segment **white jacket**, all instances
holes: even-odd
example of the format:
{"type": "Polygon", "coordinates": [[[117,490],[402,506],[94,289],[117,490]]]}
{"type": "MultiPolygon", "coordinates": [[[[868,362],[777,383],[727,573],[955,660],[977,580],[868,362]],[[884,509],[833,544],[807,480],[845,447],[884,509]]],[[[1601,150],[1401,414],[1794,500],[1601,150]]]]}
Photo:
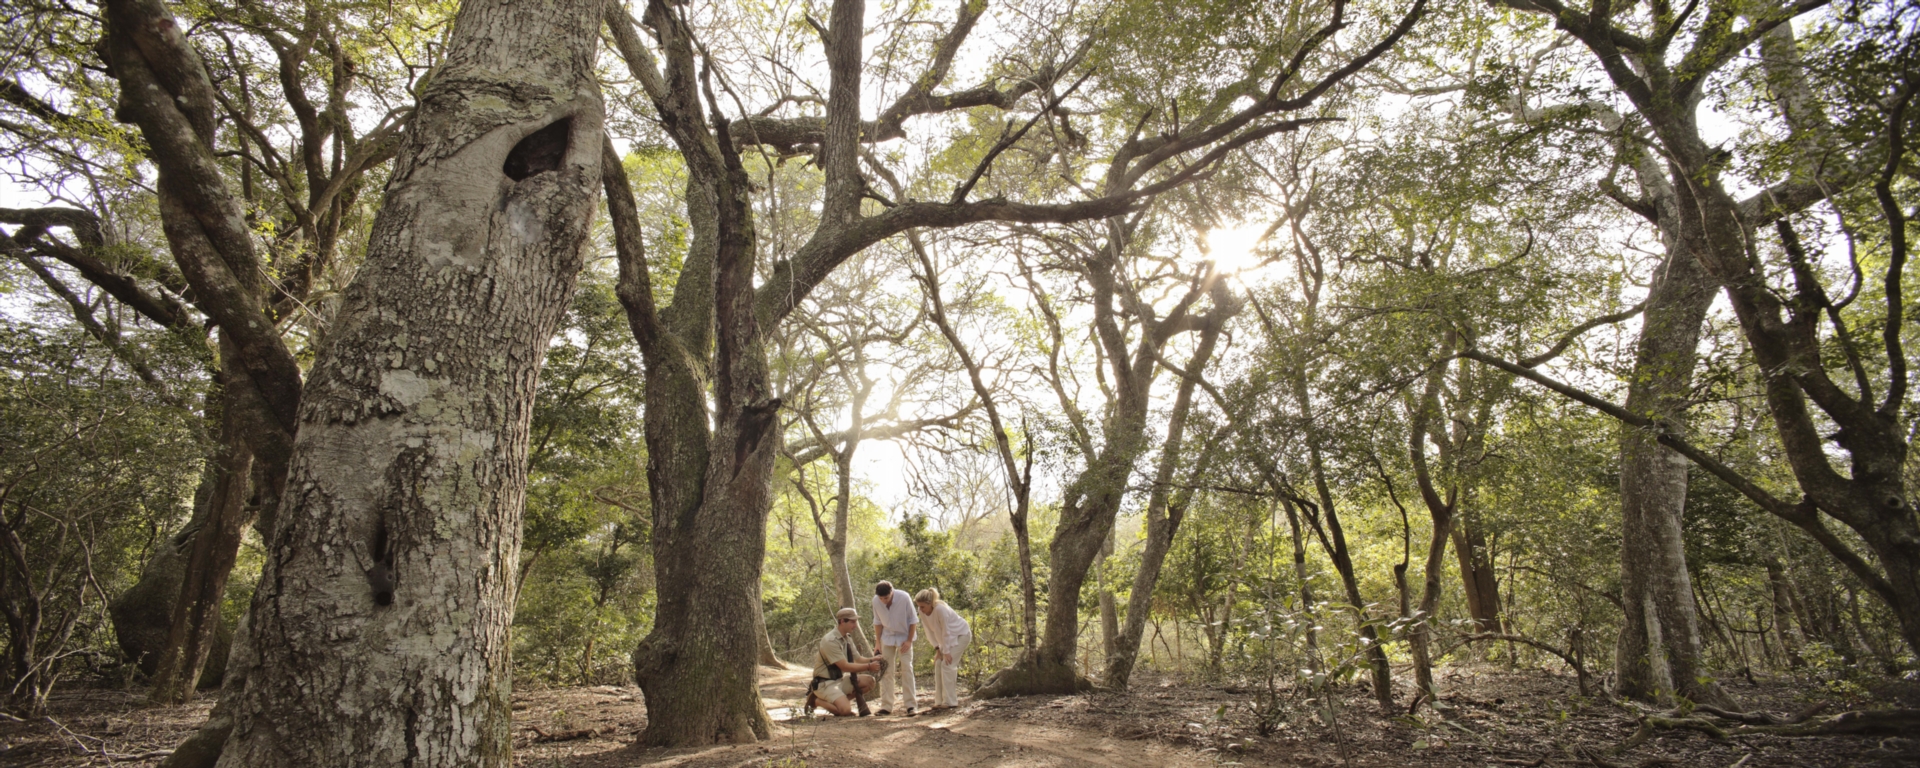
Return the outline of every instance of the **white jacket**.
{"type": "Polygon", "coordinates": [[[966,621],[944,601],[937,601],[934,606],[931,614],[924,617],[922,627],[928,638],[934,641],[937,647],[943,651],[957,646],[961,638],[971,636],[970,627],[966,621]]]}

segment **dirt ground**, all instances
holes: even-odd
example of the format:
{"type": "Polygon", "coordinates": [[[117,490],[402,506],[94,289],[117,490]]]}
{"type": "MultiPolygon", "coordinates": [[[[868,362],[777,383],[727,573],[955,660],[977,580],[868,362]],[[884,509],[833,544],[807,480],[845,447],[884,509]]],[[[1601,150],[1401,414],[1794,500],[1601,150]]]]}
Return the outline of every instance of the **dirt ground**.
{"type": "MultiPolygon", "coordinates": [[[[610,686],[522,691],[515,695],[516,765],[532,768],[610,768],[645,765],[696,768],[800,768],[804,766],[1009,766],[1013,767],[1270,765],[1277,766],[1596,766],[1600,768],[1820,766],[1920,766],[1920,734],[1890,737],[1792,737],[1749,735],[1718,741],[1694,731],[1660,731],[1638,747],[1619,749],[1638,728],[1632,712],[1577,695],[1573,679],[1540,672],[1453,668],[1442,673],[1442,713],[1423,708],[1419,717],[1375,715],[1363,687],[1341,690],[1330,712],[1324,700],[1284,696],[1278,730],[1264,738],[1253,731],[1255,690],[1230,686],[1202,686],[1147,679],[1128,692],[967,702],[957,709],[915,717],[797,718],[806,669],[763,670],[763,695],[776,724],[775,738],[758,744],[674,750],[633,747],[647,719],[637,688],[610,686]]],[[[210,701],[176,707],[144,707],[140,691],[70,689],[56,695],[48,718],[0,721],[0,766],[152,766],[205,717],[210,701]]],[[[1803,709],[1814,698],[1793,685],[1730,683],[1731,693],[1746,706],[1784,714],[1803,709]]],[[[1916,706],[1914,685],[1835,704],[1834,709],[1868,706],[1916,706]]]]}

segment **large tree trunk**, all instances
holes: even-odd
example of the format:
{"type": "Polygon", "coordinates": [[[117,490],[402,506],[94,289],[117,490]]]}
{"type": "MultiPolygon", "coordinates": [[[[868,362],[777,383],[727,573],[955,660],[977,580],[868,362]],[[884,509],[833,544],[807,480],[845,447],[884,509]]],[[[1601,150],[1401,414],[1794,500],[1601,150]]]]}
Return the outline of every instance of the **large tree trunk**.
{"type": "MultiPolygon", "coordinates": [[[[609,144],[604,177],[621,269],[618,292],[646,365],[645,422],[658,601],[653,628],[631,656],[650,718],[643,744],[673,746],[758,740],[772,732],[758,692],[756,662],[764,630],[758,618],[766,516],[771,504],[772,455],[779,440],[778,399],[771,397],[752,281],[755,230],[748,200],[751,188],[731,139],[727,120],[709,124],[699,96],[691,32],[663,2],[651,2],[645,19],[661,38],[665,68],[656,63],[624,11],[609,5],[606,18],[623,58],[643,84],[688,166],[687,207],[693,235],[670,306],[658,309],[654,301],[633,191],[609,144]],[[701,364],[712,349],[712,367],[701,364]]],[[[857,3],[836,3],[831,23],[835,29],[859,28],[865,10],[857,3]]],[[[853,99],[853,130],[857,132],[857,44],[851,83],[836,75],[832,99],[853,99]]],[[[832,122],[844,133],[848,117],[840,114],[832,122]]],[[[836,73],[849,63],[835,59],[836,73]]]]}
{"type": "MultiPolygon", "coordinates": [[[[284,477],[302,388],[300,368],[269,315],[269,286],[239,199],[228,186],[213,150],[217,123],[211,79],[177,23],[158,0],[113,0],[105,5],[106,37],[101,50],[120,86],[118,117],[139,125],[158,175],[160,216],[170,249],[196,304],[221,329],[222,365],[242,374],[227,379],[219,411],[237,413],[250,421],[245,448],[253,454],[266,481],[256,492],[270,503],[284,477]]],[[[164,560],[144,574],[137,594],[153,596],[153,604],[116,610],[116,625],[137,625],[129,635],[157,634],[170,639],[155,649],[153,662],[188,650],[181,645],[205,634],[218,612],[187,608],[175,623],[171,603],[179,597],[180,574],[189,568],[198,575],[184,585],[197,594],[189,603],[202,602],[211,587],[222,586],[229,566],[216,562],[226,543],[213,542],[194,549],[196,559],[176,566],[164,560]]],[[[184,313],[137,301],[132,305],[159,322],[181,325],[184,313]]],[[[123,280],[109,279],[101,282],[124,300],[139,290],[123,280]]],[[[247,483],[235,478],[226,492],[245,498],[247,483]]],[[[208,497],[223,509],[239,502],[208,497]]],[[[84,269],[93,280],[98,270],[84,269]]]]}
{"type": "MultiPolygon", "coordinates": [[[[708,130],[697,101],[692,54],[679,21],[659,3],[650,4],[648,21],[677,43],[667,46],[667,78],[677,88],[654,96],[688,164],[688,206],[694,237],[672,308],[655,312],[628,181],[610,165],[607,181],[610,204],[622,207],[614,216],[622,263],[620,295],[645,358],[648,471],[654,514],[654,559],[659,600],[652,630],[634,651],[633,662],[650,718],[642,743],[671,746],[759,740],[772,733],[757,688],[758,622],[739,618],[758,616],[766,518],[770,503],[773,447],[779,443],[778,400],[770,396],[762,334],[753,307],[754,226],[748,201],[750,185],[732,143],[715,140],[728,134],[724,119],[708,130]],[[710,433],[705,373],[690,366],[686,351],[710,348],[716,350],[712,369],[713,425],[710,433]]],[[[631,61],[645,55],[623,15],[614,29],[631,61]]],[[[835,5],[834,29],[858,28],[862,9],[835,5]]]]}
{"type": "MultiPolygon", "coordinates": [[[[649,477],[655,498],[654,557],[660,597],[653,628],[633,654],[637,679],[646,699],[650,722],[642,741],[653,746],[751,741],[766,738],[772,730],[761,704],[754,665],[759,642],[757,622],[728,621],[725,617],[758,615],[766,515],[770,505],[771,445],[778,440],[777,401],[768,400],[763,354],[750,305],[751,250],[722,241],[715,273],[721,351],[718,413],[710,447],[703,434],[690,441],[662,422],[705,422],[698,384],[690,379],[654,379],[656,367],[650,364],[647,396],[649,477]]],[[[737,220],[746,217],[745,179],[734,157],[732,185],[740,194],[721,200],[737,220]]],[[[726,227],[744,241],[751,230],[726,227]]]]}
{"type": "Polygon", "coordinates": [[[976,698],[1045,693],[1069,693],[1091,689],[1092,683],[1078,672],[1074,660],[1078,646],[1080,595],[1088,574],[1111,532],[1124,492],[1125,480],[1144,443],[1144,409],[1136,416],[1128,414],[1114,421],[1108,445],[1070,487],[1050,549],[1052,569],[1041,644],[975,692],[976,698]]]}
{"type": "Polygon", "coordinates": [[[528,428],[540,363],[581,267],[599,181],[602,110],[592,66],[602,0],[529,4],[473,0],[456,17],[446,61],[424,89],[417,115],[398,159],[358,277],[349,288],[303,399],[288,488],[253,605],[251,647],[258,661],[232,710],[233,730],[220,759],[220,766],[328,765],[505,766],[511,762],[509,633],[524,500],[528,428]]]}
{"type": "MultiPolygon", "coordinates": [[[[1702,670],[1699,623],[1682,538],[1689,465],[1685,458],[1664,448],[1645,430],[1623,428],[1620,447],[1622,523],[1621,569],[1624,616],[1616,653],[1620,694],[1643,700],[1665,699],[1677,694],[1700,703],[1723,705],[1729,702],[1702,670]],[[1664,676],[1679,689],[1663,688],[1658,680],[1664,676]]],[[[1699,243],[1685,234],[1689,228],[1677,218],[1671,187],[1650,168],[1642,168],[1642,187],[1652,193],[1668,254],[1659,268],[1645,308],[1625,409],[1677,428],[1685,422],[1700,329],[1714,292],[1695,254],[1699,243]]]]}

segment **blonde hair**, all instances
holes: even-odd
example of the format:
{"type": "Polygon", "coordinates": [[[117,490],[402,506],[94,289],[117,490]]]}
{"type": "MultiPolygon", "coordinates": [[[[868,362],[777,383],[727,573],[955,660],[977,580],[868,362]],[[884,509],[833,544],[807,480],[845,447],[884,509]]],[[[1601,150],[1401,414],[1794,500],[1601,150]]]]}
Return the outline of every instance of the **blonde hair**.
{"type": "Polygon", "coordinates": [[[940,601],[940,595],[937,588],[929,587],[917,593],[914,599],[916,603],[928,605],[937,605],[940,601]]]}

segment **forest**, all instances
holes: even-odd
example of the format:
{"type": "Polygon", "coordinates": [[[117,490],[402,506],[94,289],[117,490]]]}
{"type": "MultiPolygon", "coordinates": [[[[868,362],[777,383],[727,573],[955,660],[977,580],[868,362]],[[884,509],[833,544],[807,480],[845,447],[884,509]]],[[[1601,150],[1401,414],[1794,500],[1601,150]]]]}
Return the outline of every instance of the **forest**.
{"type": "MultiPolygon", "coordinates": [[[[814,765],[1903,765],[1920,759],[1920,406],[1912,395],[1906,268],[1920,210],[1920,9],[1898,0],[395,0],[0,0],[0,734],[0,764],[217,766],[814,765]],[[869,600],[882,579],[911,595],[931,586],[972,627],[955,710],[861,721],[800,712],[823,633],[853,607],[857,655],[879,654],[869,600]]],[[[939,653],[925,640],[914,665],[929,705],[939,653]]]]}

